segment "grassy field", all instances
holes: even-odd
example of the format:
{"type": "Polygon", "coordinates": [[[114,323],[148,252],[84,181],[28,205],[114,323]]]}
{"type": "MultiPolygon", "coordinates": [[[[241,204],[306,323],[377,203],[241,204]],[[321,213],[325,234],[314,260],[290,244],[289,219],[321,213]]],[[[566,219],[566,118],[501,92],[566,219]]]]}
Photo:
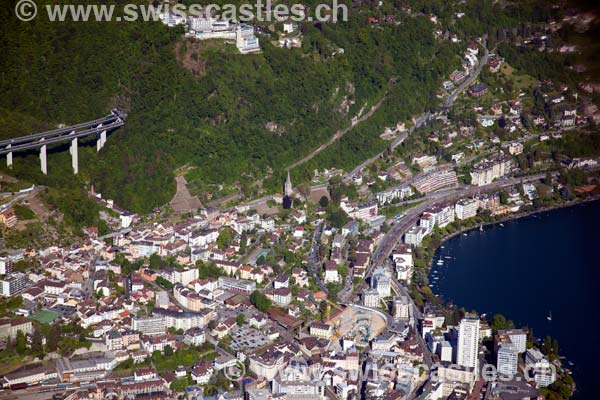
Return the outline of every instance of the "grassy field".
{"type": "Polygon", "coordinates": [[[41,310],[34,314],[29,317],[29,319],[42,323],[52,323],[55,319],[59,317],[58,313],[46,310],[41,310]]]}

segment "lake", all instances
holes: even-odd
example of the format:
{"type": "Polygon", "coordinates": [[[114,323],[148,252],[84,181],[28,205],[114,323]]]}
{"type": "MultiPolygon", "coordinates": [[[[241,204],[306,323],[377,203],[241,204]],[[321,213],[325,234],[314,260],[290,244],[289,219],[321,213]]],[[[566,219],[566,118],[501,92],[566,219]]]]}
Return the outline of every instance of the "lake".
{"type": "Polygon", "coordinates": [[[538,214],[475,230],[448,240],[438,251],[434,259],[430,282],[434,293],[468,310],[474,309],[491,317],[494,313],[500,313],[513,320],[517,327],[528,326],[532,328],[535,336],[543,339],[547,334],[558,340],[560,352],[573,365],[567,365],[572,371],[577,387],[575,399],[593,399],[597,390],[593,381],[596,371],[600,370],[594,363],[600,358],[600,352],[597,340],[599,333],[598,310],[600,303],[600,200],[538,214]],[[436,261],[442,257],[444,266],[437,266],[436,261]],[[552,316],[551,322],[547,318],[550,312],[552,316]]]}

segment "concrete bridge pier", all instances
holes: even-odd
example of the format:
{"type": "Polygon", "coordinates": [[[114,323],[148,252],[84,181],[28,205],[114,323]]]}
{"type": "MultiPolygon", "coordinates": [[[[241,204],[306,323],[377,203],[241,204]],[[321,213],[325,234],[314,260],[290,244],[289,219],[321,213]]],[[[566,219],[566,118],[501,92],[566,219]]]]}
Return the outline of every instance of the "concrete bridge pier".
{"type": "MultiPolygon", "coordinates": [[[[47,162],[46,145],[42,145],[40,148],[40,154],[41,170],[44,175],[47,175],[47,162]]],[[[41,142],[45,141],[43,137],[40,141],[41,142]]]]}
{"type": "MultiPolygon", "coordinates": [[[[10,153],[7,153],[7,167],[10,169],[12,169],[13,165],[13,156],[12,152],[8,152],[10,153]]],[[[10,149],[12,146],[13,145],[9,144],[5,147],[8,149],[10,149]]]]}
{"type": "MultiPolygon", "coordinates": [[[[104,146],[106,142],[107,138],[107,131],[105,130],[99,134],[97,141],[97,152],[99,152],[104,146]]],[[[102,124],[98,126],[99,128],[102,127],[102,124]]]]}
{"type": "Polygon", "coordinates": [[[71,142],[70,152],[72,157],[72,165],[74,173],[74,174],[78,174],[78,139],[74,138],[71,142]]]}

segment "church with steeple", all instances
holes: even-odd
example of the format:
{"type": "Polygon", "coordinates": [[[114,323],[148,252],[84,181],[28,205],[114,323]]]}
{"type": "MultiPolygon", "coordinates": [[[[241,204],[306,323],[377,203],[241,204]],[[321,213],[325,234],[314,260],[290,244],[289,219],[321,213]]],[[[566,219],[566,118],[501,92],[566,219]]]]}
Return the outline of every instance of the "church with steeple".
{"type": "Polygon", "coordinates": [[[292,207],[293,201],[291,197],[293,193],[293,189],[290,176],[289,169],[287,173],[287,178],[284,185],[284,195],[282,201],[284,210],[285,209],[289,209],[292,207]]]}
{"type": "Polygon", "coordinates": [[[285,183],[284,186],[284,196],[289,196],[290,198],[293,192],[293,189],[289,171],[289,169],[287,173],[287,178],[285,183]]]}

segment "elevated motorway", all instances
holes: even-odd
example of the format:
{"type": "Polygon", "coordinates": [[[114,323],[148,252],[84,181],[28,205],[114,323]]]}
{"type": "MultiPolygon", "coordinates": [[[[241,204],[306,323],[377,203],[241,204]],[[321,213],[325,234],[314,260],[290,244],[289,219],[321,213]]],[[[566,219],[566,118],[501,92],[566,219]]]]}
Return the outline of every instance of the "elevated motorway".
{"type": "Polygon", "coordinates": [[[99,152],[103,147],[107,139],[107,133],[124,125],[126,118],[126,114],[119,110],[114,109],[108,116],[98,119],[66,127],[44,132],[0,141],[0,155],[7,155],[7,166],[12,169],[13,161],[13,152],[24,151],[40,148],[40,157],[41,169],[44,174],[47,174],[47,159],[46,150],[48,145],[71,141],[71,146],[70,151],[72,158],[72,166],[75,174],[78,174],[78,139],[94,135],[97,137],[97,151],[99,152]]]}

